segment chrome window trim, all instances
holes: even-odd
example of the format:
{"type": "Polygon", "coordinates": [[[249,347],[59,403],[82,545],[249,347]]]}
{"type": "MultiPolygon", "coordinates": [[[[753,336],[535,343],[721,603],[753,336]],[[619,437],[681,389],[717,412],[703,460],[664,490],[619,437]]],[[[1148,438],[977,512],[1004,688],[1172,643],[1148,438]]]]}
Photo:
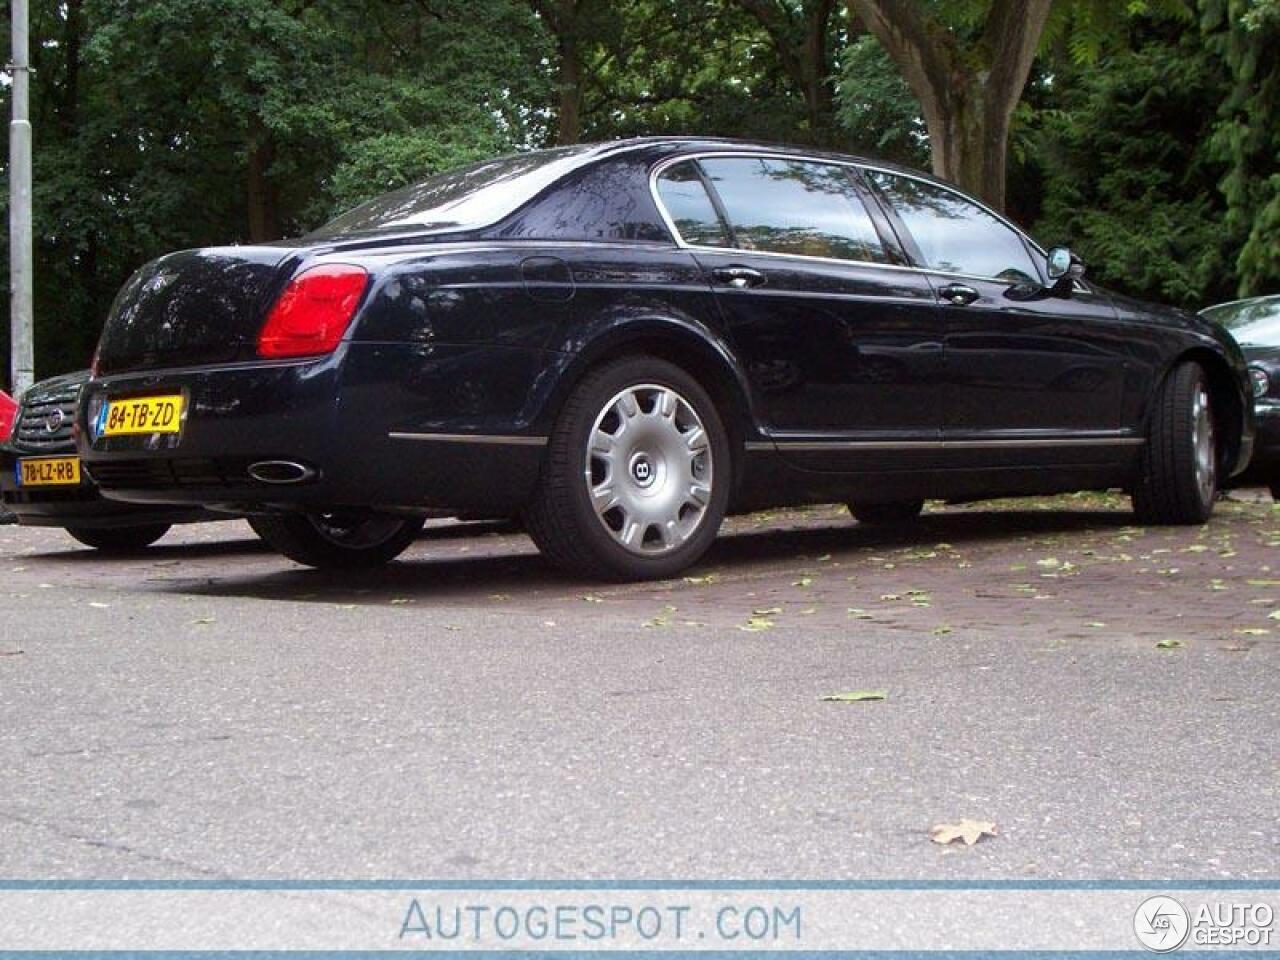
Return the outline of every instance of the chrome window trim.
{"type": "Polygon", "coordinates": [[[661,200],[656,182],[667,168],[686,161],[698,161],[705,158],[767,158],[841,166],[857,171],[872,170],[895,176],[904,177],[945,190],[985,211],[1031,246],[1042,257],[1048,257],[1044,248],[1018,227],[980,201],[935,180],[869,162],[820,158],[782,151],[742,149],[691,153],[667,158],[654,165],[649,176],[650,193],[661,218],[677,247],[694,252],[721,253],[737,253],[749,256],[767,256],[805,261],[909,271],[936,276],[1009,284],[1004,278],[968,274],[922,266],[902,265],[862,260],[831,258],[727,246],[719,247],[691,244],[684,240],[661,200]]]}

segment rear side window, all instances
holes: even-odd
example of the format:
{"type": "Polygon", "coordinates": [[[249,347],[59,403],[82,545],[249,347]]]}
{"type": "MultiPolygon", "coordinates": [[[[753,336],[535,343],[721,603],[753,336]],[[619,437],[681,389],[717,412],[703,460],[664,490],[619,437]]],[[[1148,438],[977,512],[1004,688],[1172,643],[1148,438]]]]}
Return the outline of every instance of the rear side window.
{"type": "Polygon", "coordinates": [[[988,211],[950,190],[912,178],[871,170],[864,173],[882,192],[915,241],[927,266],[936,270],[1018,282],[1038,282],[1038,272],[1020,235],[988,211]]]}
{"type": "Polygon", "coordinates": [[[686,161],[674,165],[663,172],[657,182],[659,196],[682,239],[692,245],[724,247],[729,245],[728,237],[693,161],[686,161]]]}
{"type": "Polygon", "coordinates": [[[755,157],[707,158],[700,163],[724,205],[738,248],[855,261],[886,262],[890,261],[870,217],[843,166],[815,162],[755,157]]]}

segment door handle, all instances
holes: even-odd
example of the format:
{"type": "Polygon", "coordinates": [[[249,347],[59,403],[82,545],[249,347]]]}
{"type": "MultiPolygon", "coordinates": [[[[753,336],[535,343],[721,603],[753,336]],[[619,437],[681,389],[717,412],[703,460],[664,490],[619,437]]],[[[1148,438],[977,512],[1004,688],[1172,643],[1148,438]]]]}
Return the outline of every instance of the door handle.
{"type": "Polygon", "coordinates": [[[712,271],[713,278],[720,283],[735,289],[742,289],[764,285],[766,279],[763,273],[748,267],[731,266],[717,268],[712,271]]]}
{"type": "Polygon", "coordinates": [[[951,283],[939,289],[939,297],[954,306],[968,306],[980,298],[979,292],[970,286],[958,283],[951,283]]]}

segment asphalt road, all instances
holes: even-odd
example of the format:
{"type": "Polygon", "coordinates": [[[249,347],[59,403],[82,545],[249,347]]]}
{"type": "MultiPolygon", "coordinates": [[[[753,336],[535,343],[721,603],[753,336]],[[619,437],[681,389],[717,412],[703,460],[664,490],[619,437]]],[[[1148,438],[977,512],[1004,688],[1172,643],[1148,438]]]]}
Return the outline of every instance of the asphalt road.
{"type": "Polygon", "coordinates": [[[618,587],[565,580],[545,567],[523,535],[481,525],[437,527],[389,569],[359,576],[308,572],[264,549],[241,522],[186,527],[138,557],[104,560],[59,532],[0,526],[0,878],[455,879],[1273,878],[1280,874],[1280,706],[1280,513],[1266,499],[1225,503],[1207,528],[1137,529],[1118,498],[1078,497],[931,511],[917,528],[889,534],[858,527],[836,507],[739,518],[688,580],[618,587]],[[969,848],[930,843],[930,826],[964,817],[995,821],[1000,835],[969,848]],[[883,690],[883,702],[823,702],[823,695],[883,690]]]}

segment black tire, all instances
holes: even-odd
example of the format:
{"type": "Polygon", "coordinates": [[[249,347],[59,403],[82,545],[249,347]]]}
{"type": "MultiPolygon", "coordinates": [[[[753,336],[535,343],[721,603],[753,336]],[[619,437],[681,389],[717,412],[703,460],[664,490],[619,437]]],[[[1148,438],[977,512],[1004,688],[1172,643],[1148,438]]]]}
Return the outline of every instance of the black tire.
{"type": "Polygon", "coordinates": [[[1218,488],[1219,451],[1207,377],[1200,365],[1189,361],[1175,368],[1160,387],[1152,410],[1149,431],[1132,496],[1134,510],[1141,523],[1175,525],[1203,524],[1210,518],[1218,488]],[[1197,456],[1202,444],[1207,444],[1207,460],[1197,456]],[[1200,434],[1205,428],[1208,432],[1207,441],[1200,434]],[[1204,417],[1199,416],[1201,404],[1204,408],[1204,417]]]}
{"type": "Polygon", "coordinates": [[[924,499],[914,499],[901,501],[872,503],[860,502],[851,502],[847,505],[851,513],[859,523],[872,526],[898,526],[911,524],[918,520],[924,505],[924,499]]]}
{"type": "Polygon", "coordinates": [[[169,524],[149,524],[137,526],[114,528],[93,528],[67,527],[65,532],[81,543],[105,553],[120,554],[138,552],[153,544],[167,533],[170,528],[169,524]]]}
{"type": "Polygon", "coordinates": [[[1275,481],[1271,481],[1268,486],[1271,495],[1274,501],[1280,503],[1280,480],[1275,481]]]}
{"type": "MultiPolygon", "coordinates": [[[[673,576],[697,561],[714,542],[727,507],[732,480],[731,444],[713,400],[692,375],[670,363],[650,356],[636,356],[612,362],[588,373],[567,400],[552,431],[537,491],[522,515],[526,529],[547,560],[569,573],[592,579],[623,581],[658,579],[673,576]],[[697,418],[707,440],[701,468],[680,464],[679,469],[708,470],[710,492],[680,542],[666,545],[661,523],[635,524],[641,529],[636,549],[628,549],[609,528],[609,511],[597,516],[585,479],[595,467],[587,453],[588,439],[611,402],[630,389],[644,391],[647,385],[670,389],[685,406],[669,419],[678,431],[680,416],[697,418]],[[656,532],[661,544],[651,545],[650,533],[656,532]],[[641,555],[643,549],[663,551],[641,555]]],[[[657,465],[650,468],[663,485],[678,469],[657,465]]],[[[618,460],[642,456],[623,452],[619,447],[618,460]]],[[[657,408],[653,409],[640,411],[651,418],[657,408]]],[[[618,483],[634,481],[630,473],[618,483]]],[[[630,487],[628,496],[635,497],[635,486],[630,487]]],[[[679,517],[685,506],[675,507],[679,517]]]]}
{"type": "Polygon", "coordinates": [[[353,511],[333,514],[292,514],[249,518],[250,525],[261,538],[286,557],[306,566],[331,569],[355,569],[382,566],[400,555],[418,536],[424,524],[421,518],[407,518],[353,511]]]}

